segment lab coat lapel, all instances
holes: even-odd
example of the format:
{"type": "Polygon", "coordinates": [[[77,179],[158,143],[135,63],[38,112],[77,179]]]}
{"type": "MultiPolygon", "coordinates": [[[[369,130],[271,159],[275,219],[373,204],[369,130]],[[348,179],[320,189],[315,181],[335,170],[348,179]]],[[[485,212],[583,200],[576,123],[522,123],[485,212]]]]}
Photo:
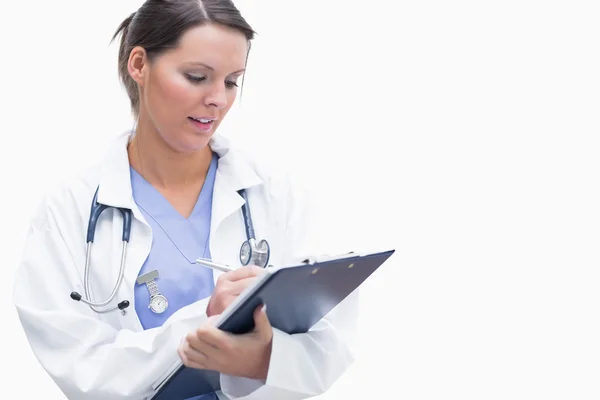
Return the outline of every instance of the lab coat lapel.
{"type": "MultiPolygon", "coordinates": [[[[244,155],[231,149],[225,138],[216,136],[211,143],[211,148],[220,156],[214,184],[210,237],[210,245],[211,257],[215,262],[224,263],[235,267],[239,266],[239,247],[246,238],[245,229],[241,212],[241,207],[244,203],[244,199],[238,194],[238,190],[252,187],[263,183],[262,179],[257,174],[252,164],[244,155]],[[237,217],[232,215],[238,213],[237,217]]],[[[222,272],[214,271],[215,284],[222,272]]]]}
{"type": "MultiPolygon", "coordinates": [[[[240,209],[245,200],[241,197],[237,192],[228,179],[228,176],[217,170],[214,189],[210,233],[210,247],[211,257],[215,262],[231,264],[231,256],[223,247],[231,248],[231,246],[223,246],[221,241],[217,239],[220,235],[219,229],[223,221],[228,217],[240,209]]],[[[215,270],[213,274],[215,283],[221,272],[215,270]]],[[[226,240],[233,240],[232,234],[228,234],[226,240]]]]}
{"type": "MultiPolygon", "coordinates": [[[[214,186],[209,244],[213,261],[239,266],[239,247],[246,238],[244,225],[240,210],[244,200],[236,191],[264,183],[255,170],[252,162],[239,152],[232,150],[229,141],[220,135],[214,135],[209,145],[219,157],[214,186]],[[239,213],[239,218],[231,217],[235,212],[239,213]]],[[[130,175],[130,166],[127,151],[127,146],[132,137],[132,133],[127,132],[117,138],[109,151],[103,165],[98,196],[99,203],[111,206],[131,209],[134,217],[127,255],[127,264],[122,285],[117,298],[130,299],[131,305],[126,317],[121,320],[123,327],[135,330],[143,329],[134,310],[133,292],[138,274],[150,251],[152,244],[152,230],[133,199],[130,175]]],[[[115,249],[111,252],[117,255],[121,245],[120,236],[115,234],[115,249]]],[[[214,270],[215,283],[221,273],[214,270]]],[[[121,221],[119,217],[115,222],[121,230],[121,221]]]]}
{"type": "MultiPolygon", "coordinates": [[[[152,245],[152,230],[133,199],[130,174],[130,167],[127,149],[128,144],[132,137],[132,132],[125,132],[117,138],[113,145],[109,150],[103,164],[98,193],[98,202],[109,206],[130,209],[134,217],[132,222],[130,240],[127,246],[126,258],[127,262],[122,283],[117,296],[118,299],[126,299],[131,302],[125,317],[120,320],[123,327],[134,330],[143,330],[142,326],[135,311],[134,298],[134,289],[139,272],[149,253],[152,245]]],[[[122,219],[116,216],[113,222],[114,237],[113,250],[106,253],[118,255],[119,259],[112,262],[120,262],[120,249],[122,245],[120,233],[122,228],[122,219]]]]}

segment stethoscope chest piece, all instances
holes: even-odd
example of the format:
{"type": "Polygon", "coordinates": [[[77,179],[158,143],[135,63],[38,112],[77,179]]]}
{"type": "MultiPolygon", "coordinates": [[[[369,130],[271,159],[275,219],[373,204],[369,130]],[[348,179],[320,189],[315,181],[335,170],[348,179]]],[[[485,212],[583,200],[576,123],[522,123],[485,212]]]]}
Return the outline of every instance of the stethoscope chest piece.
{"type": "Polygon", "coordinates": [[[263,268],[267,266],[270,256],[270,246],[266,240],[261,240],[257,242],[253,237],[243,243],[240,249],[240,260],[241,264],[245,266],[251,264],[256,265],[263,268]]]}

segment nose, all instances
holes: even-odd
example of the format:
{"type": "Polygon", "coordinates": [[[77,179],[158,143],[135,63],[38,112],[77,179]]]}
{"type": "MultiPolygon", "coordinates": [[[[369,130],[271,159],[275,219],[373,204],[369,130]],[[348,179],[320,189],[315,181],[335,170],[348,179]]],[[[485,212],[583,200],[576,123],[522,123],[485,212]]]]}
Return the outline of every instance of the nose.
{"type": "Polygon", "coordinates": [[[224,84],[213,84],[210,88],[206,95],[205,100],[207,106],[212,106],[218,108],[225,108],[227,105],[227,89],[224,84]]]}

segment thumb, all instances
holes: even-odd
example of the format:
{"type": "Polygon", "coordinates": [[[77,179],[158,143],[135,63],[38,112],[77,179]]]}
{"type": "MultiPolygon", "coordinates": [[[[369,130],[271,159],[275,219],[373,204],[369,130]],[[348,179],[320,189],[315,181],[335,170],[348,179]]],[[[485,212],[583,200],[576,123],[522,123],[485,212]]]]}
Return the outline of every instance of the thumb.
{"type": "Polygon", "coordinates": [[[260,331],[264,331],[270,329],[270,323],[268,317],[266,313],[266,304],[262,304],[264,305],[259,306],[254,310],[254,314],[255,330],[260,331]]]}

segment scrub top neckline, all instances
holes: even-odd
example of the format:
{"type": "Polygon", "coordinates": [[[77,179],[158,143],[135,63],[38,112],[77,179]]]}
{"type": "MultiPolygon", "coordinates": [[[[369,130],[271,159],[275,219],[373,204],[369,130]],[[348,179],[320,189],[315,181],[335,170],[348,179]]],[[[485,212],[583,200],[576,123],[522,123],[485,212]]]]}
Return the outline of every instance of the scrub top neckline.
{"type": "Polygon", "coordinates": [[[193,209],[188,217],[183,216],[167,199],[162,193],[153,186],[139,173],[135,169],[130,168],[131,172],[136,177],[131,181],[136,183],[135,188],[136,194],[136,198],[143,199],[152,199],[152,202],[141,202],[136,199],[136,203],[155,219],[160,220],[167,218],[171,220],[175,219],[181,221],[191,221],[203,218],[206,213],[207,207],[211,207],[212,194],[218,159],[217,154],[213,152],[211,163],[208,170],[207,175],[193,209]]]}

